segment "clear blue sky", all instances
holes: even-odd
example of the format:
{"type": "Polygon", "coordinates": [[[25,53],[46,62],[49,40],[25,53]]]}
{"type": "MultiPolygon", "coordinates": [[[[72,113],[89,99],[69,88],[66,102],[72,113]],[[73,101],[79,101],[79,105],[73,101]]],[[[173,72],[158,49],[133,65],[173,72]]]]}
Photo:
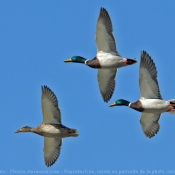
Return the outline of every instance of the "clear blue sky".
{"type": "Polygon", "coordinates": [[[2,0],[0,4],[0,85],[0,115],[1,119],[0,128],[1,143],[0,148],[1,166],[0,170],[10,173],[10,171],[26,171],[30,170],[47,171],[57,171],[68,175],[68,171],[79,170],[95,171],[100,170],[116,171],[127,170],[144,171],[161,170],[165,172],[175,169],[175,116],[165,112],[160,120],[160,132],[151,139],[146,138],[142,131],[139,120],[142,114],[127,107],[118,107],[108,108],[109,104],[121,98],[131,101],[139,100],[140,94],[138,80],[138,76],[140,57],[140,51],[145,50],[151,55],[157,67],[159,84],[163,98],[167,100],[175,98],[175,78],[174,74],[175,66],[175,1],[171,0],[167,1],[157,0],[153,1],[141,0],[130,1],[122,0],[100,1],[85,1],[77,0],[73,1],[39,0],[22,1],[2,0]],[[62,61],[76,54],[90,59],[96,56],[95,29],[100,7],[106,8],[112,20],[118,51],[122,56],[127,57],[137,58],[138,64],[118,70],[116,89],[109,103],[104,103],[99,91],[97,79],[97,70],[78,64],[67,64],[62,61]],[[43,148],[44,140],[41,136],[31,133],[14,134],[16,130],[23,126],[29,126],[36,127],[42,123],[41,100],[41,85],[48,85],[57,96],[62,113],[62,123],[68,127],[77,129],[80,134],[78,138],[68,138],[64,139],[59,159],[52,167],[48,168],[44,165],[43,148]]]}

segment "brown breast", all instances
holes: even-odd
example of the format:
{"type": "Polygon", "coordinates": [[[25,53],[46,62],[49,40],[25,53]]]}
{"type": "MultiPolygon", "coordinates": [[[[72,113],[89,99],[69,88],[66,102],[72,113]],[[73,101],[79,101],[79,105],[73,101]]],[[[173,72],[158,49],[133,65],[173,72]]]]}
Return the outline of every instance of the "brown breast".
{"type": "Polygon", "coordinates": [[[96,56],[95,58],[91,60],[87,60],[86,63],[86,65],[90,66],[88,67],[97,68],[101,68],[101,66],[99,61],[96,56]]]}
{"type": "Polygon", "coordinates": [[[142,104],[140,100],[137,101],[133,103],[131,103],[130,107],[134,109],[135,110],[140,111],[138,112],[143,112],[144,111],[144,107],[143,109],[142,104]]]}

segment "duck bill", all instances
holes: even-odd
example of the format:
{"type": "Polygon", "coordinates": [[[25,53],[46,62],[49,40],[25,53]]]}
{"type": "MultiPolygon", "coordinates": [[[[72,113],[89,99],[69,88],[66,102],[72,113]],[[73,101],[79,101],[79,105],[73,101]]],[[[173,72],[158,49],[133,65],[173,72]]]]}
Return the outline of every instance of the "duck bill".
{"type": "Polygon", "coordinates": [[[116,106],[116,105],[115,101],[114,103],[110,104],[109,108],[110,107],[116,106]]]}
{"type": "Polygon", "coordinates": [[[66,60],[63,61],[66,62],[72,62],[72,59],[70,58],[66,60]]]}
{"type": "Polygon", "coordinates": [[[18,130],[16,131],[14,132],[17,133],[21,132],[22,131],[18,130]]]}

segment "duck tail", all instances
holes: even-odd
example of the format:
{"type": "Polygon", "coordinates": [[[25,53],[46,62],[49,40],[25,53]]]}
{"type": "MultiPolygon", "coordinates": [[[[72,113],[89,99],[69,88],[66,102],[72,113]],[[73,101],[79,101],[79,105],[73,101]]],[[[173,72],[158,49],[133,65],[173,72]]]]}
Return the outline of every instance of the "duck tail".
{"type": "Polygon", "coordinates": [[[175,114],[175,99],[170,99],[172,100],[167,100],[171,103],[169,104],[172,105],[173,109],[172,111],[168,111],[170,112],[168,113],[175,114]]]}
{"type": "Polygon", "coordinates": [[[135,59],[127,58],[125,62],[126,62],[127,65],[131,65],[137,62],[137,60],[135,59]]]}

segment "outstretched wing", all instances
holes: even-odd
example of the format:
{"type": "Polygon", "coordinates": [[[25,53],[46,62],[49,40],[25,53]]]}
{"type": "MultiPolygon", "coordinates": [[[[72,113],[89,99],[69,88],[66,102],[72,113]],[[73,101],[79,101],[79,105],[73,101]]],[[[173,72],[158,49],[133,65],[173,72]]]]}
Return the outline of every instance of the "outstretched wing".
{"type": "Polygon", "coordinates": [[[115,87],[115,79],[117,71],[117,69],[99,69],[98,72],[98,79],[100,91],[104,101],[107,102],[109,101],[113,94],[115,87]]]}
{"type": "Polygon", "coordinates": [[[53,165],[56,161],[58,158],[60,154],[60,150],[62,145],[62,138],[58,138],[44,137],[44,157],[46,166],[48,166],[48,167],[53,165]]]}
{"type": "Polygon", "coordinates": [[[156,135],[160,128],[160,126],[158,122],[160,118],[161,114],[145,113],[143,112],[141,117],[140,122],[142,126],[142,129],[146,136],[150,138],[154,136],[156,135]]]}
{"type": "Polygon", "coordinates": [[[46,86],[43,86],[42,89],[42,105],[43,119],[43,123],[52,123],[61,124],[61,114],[60,110],[58,106],[58,101],[55,94],[46,86]]]}
{"type": "Polygon", "coordinates": [[[99,17],[97,22],[96,31],[96,41],[98,52],[102,51],[105,52],[112,52],[116,53],[116,55],[120,56],[116,49],[116,46],[115,39],[112,32],[113,32],[112,23],[109,15],[105,8],[101,8],[100,11],[99,17]]]}
{"type": "Polygon", "coordinates": [[[162,99],[162,98],[159,87],[157,79],[157,72],[155,64],[149,55],[144,51],[142,52],[141,53],[140,70],[140,74],[139,81],[141,97],[148,99],[162,99]]]}

